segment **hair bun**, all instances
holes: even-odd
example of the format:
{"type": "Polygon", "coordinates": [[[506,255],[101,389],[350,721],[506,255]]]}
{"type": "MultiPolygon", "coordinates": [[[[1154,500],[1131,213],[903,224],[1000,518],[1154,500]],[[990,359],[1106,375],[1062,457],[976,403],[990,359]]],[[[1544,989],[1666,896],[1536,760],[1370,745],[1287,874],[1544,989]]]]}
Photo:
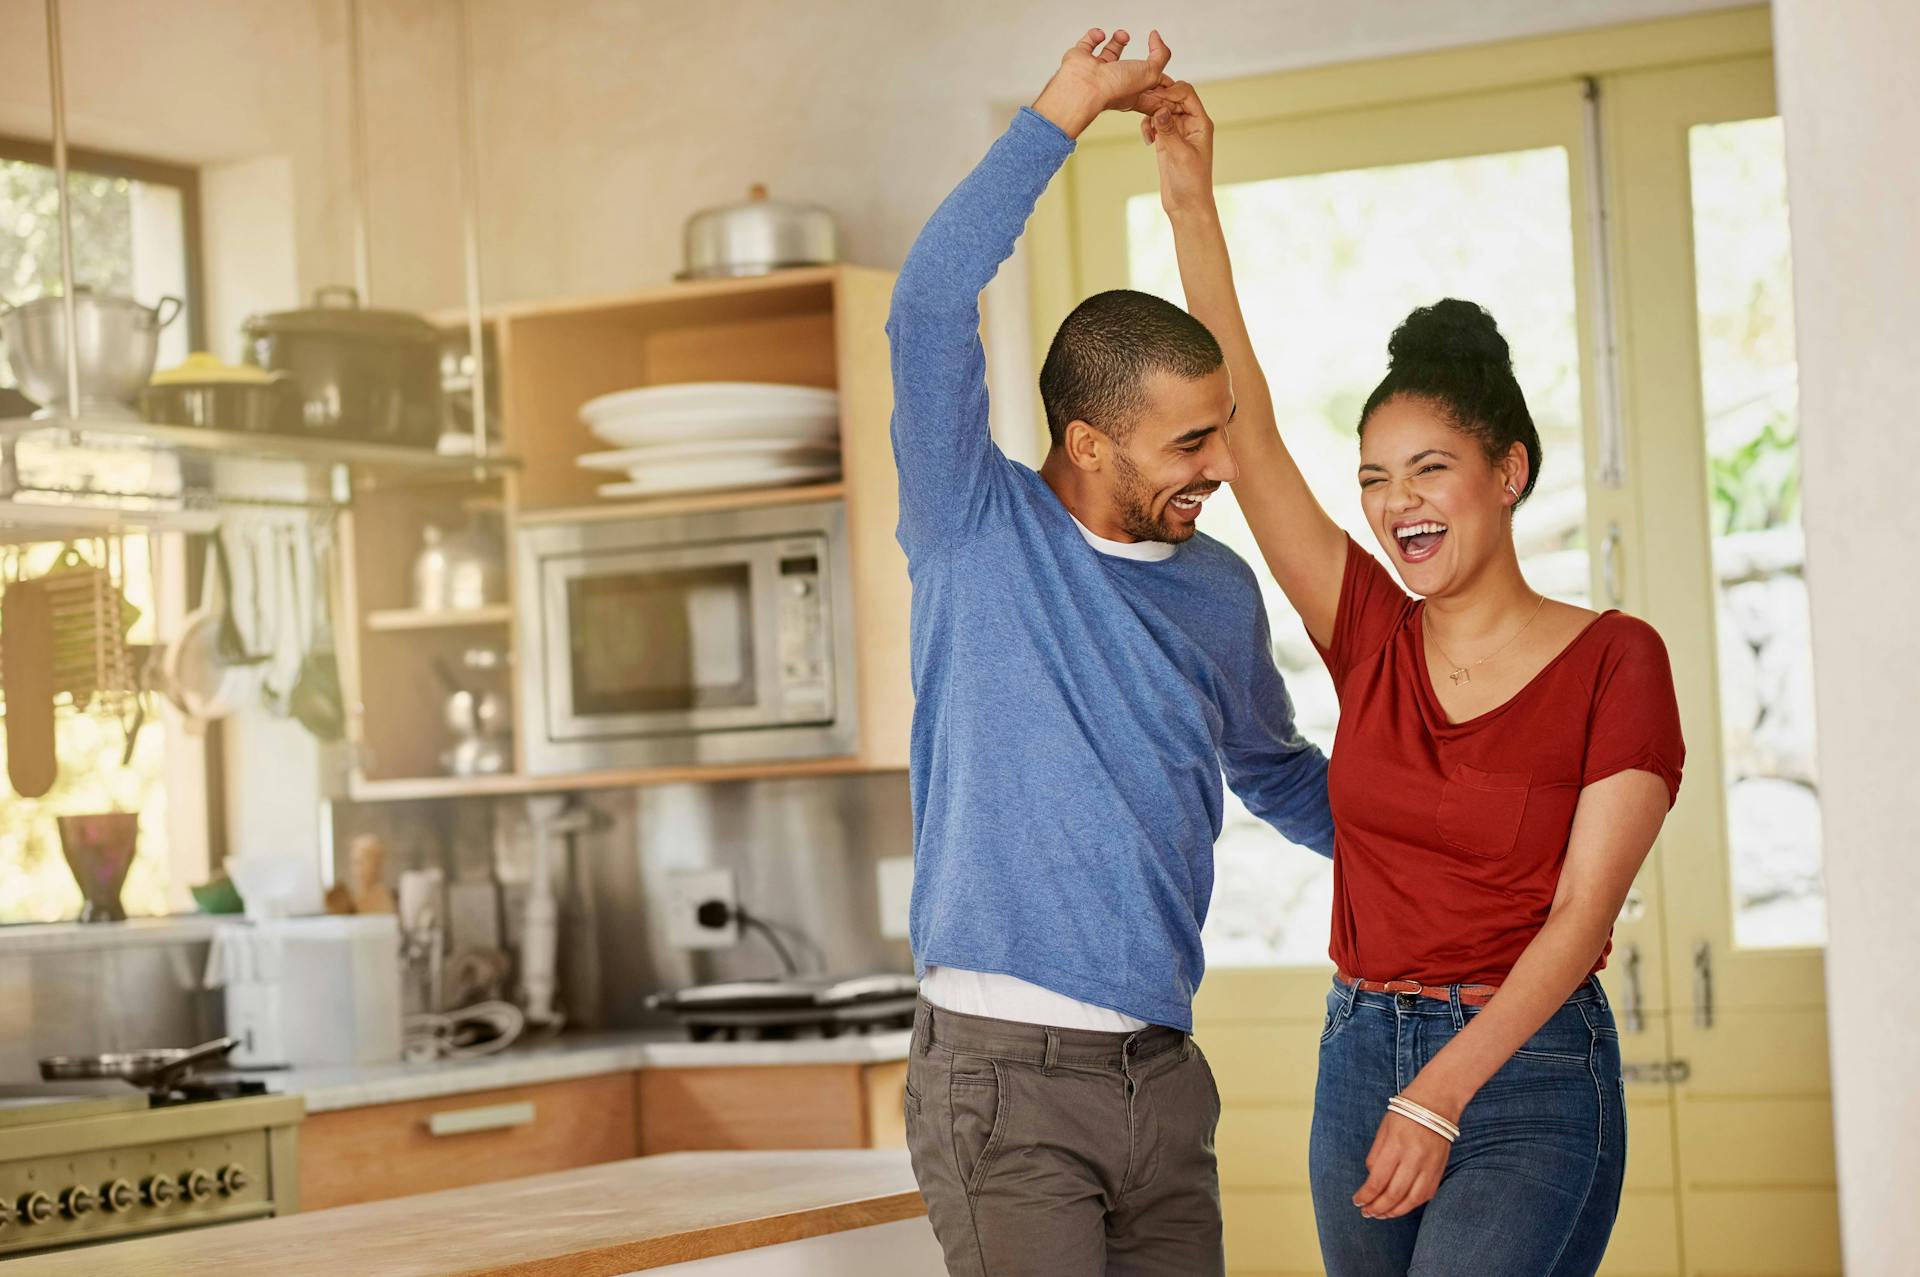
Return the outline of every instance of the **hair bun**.
{"type": "Polygon", "coordinates": [[[1500,333],[1492,316],[1483,307],[1465,300],[1447,298],[1413,311],[1391,336],[1388,345],[1391,365],[1446,363],[1484,363],[1511,370],[1511,353],[1507,342],[1500,333]]]}

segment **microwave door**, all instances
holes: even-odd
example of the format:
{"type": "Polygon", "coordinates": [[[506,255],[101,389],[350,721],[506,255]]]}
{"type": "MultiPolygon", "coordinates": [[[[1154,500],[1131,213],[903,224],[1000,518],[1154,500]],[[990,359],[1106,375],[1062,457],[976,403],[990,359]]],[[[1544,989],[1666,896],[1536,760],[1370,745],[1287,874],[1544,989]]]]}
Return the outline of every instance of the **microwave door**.
{"type": "Polygon", "coordinates": [[[746,544],[569,557],[547,561],[545,617],[566,631],[547,635],[548,736],[555,741],[613,740],[752,727],[766,722],[765,705],[777,671],[763,616],[773,564],[757,545],[746,544]]]}

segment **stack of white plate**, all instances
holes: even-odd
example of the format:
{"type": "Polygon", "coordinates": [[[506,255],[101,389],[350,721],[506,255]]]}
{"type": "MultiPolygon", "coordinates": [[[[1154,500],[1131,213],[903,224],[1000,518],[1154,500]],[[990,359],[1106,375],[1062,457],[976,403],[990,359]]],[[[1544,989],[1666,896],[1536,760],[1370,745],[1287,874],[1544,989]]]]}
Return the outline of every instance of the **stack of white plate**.
{"type": "Polygon", "coordinates": [[[592,470],[624,472],[628,479],[599,486],[602,497],[631,499],[725,489],[774,486],[830,480],[840,473],[838,392],[814,387],[742,382],[712,382],[654,386],[613,393],[590,401],[581,409],[581,421],[616,450],[583,455],[578,464],[592,470]]]}

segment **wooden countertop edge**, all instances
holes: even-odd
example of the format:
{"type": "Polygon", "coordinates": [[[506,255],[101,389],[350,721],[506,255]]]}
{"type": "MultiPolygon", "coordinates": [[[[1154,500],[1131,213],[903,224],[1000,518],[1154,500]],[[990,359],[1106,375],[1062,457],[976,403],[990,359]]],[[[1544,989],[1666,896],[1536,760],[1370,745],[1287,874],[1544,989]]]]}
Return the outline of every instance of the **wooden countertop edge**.
{"type": "Polygon", "coordinates": [[[448,1277],[609,1277],[760,1248],[923,1216],[927,1213],[925,1203],[918,1191],[908,1191],[697,1229],[641,1241],[589,1248],[541,1259],[467,1269],[448,1277]]]}

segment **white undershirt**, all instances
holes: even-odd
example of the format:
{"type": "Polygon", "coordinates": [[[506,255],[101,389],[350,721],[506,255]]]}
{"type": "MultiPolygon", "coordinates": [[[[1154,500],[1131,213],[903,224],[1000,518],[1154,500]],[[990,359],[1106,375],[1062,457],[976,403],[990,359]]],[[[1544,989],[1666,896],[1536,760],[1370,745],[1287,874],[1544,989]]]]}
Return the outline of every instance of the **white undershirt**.
{"type": "MultiPolygon", "coordinates": [[[[934,1006],[957,1013],[1062,1028],[1125,1033],[1150,1027],[1145,1021],[1105,1007],[1075,999],[1009,975],[977,972],[960,968],[933,965],[919,984],[921,995],[934,1006]]],[[[1171,558],[1177,548],[1174,544],[1156,541],[1121,542],[1098,536],[1074,517],[1074,523],[1085,541],[1099,553],[1151,563],[1171,558]]]]}

